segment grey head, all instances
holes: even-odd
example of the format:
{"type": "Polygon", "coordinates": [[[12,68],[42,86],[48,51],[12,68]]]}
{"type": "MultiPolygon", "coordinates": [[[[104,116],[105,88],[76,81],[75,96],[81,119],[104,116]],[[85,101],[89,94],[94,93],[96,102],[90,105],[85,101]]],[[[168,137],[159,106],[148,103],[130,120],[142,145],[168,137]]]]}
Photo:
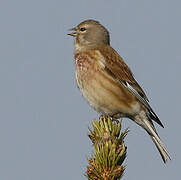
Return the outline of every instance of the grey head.
{"type": "Polygon", "coordinates": [[[67,34],[75,37],[75,46],[78,45],[76,46],[82,47],[86,46],[87,48],[91,48],[104,45],[109,45],[110,43],[110,38],[108,30],[97,21],[93,20],[87,20],[82,22],[74,28],[70,29],[71,31],[75,31],[69,34],[67,34]]]}

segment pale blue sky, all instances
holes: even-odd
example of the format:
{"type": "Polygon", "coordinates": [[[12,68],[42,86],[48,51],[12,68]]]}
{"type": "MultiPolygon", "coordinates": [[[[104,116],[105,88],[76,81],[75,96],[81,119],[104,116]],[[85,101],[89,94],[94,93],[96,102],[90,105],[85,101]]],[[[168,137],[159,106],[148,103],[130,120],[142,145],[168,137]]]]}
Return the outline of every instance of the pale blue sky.
{"type": "Polygon", "coordinates": [[[130,120],[124,119],[123,124],[124,128],[129,127],[130,131],[125,142],[128,147],[128,156],[125,162],[127,166],[123,180],[147,179],[145,180],[162,179],[167,180],[179,178],[181,157],[180,128],[181,124],[180,115],[181,85],[180,81],[181,51],[181,26],[180,22],[181,16],[181,0],[154,0],[150,1],[140,0],[114,0],[110,1],[102,0],[15,0],[1,0],[0,5],[0,180],[34,180],[87,179],[82,175],[86,170],[87,162],[86,158],[92,150],[92,145],[87,136],[88,131],[87,127],[94,118],[98,118],[98,114],[87,105],[76,86],[74,78],[73,38],[66,35],[68,29],[87,19],[96,19],[109,29],[111,37],[111,44],[125,60],[132,70],[137,80],[149,97],[151,105],[162,121],[166,128],[156,127],[173,160],[165,166],[158,152],[144,130],[143,130],[130,120]]]}

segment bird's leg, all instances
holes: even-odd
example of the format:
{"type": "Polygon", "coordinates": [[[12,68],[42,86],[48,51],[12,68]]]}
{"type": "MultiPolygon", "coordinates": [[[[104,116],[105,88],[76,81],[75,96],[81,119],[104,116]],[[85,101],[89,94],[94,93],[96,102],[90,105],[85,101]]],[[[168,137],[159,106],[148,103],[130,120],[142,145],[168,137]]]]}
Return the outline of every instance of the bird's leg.
{"type": "Polygon", "coordinates": [[[112,116],[112,121],[117,123],[118,125],[119,121],[117,118],[113,117],[112,116]]]}
{"type": "Polygon", "coordinates": [[[99,118],[101,120],[106,120],[109,116],[105,114],[101,114],[99,118]]]}
{"type": "Polygon", "coordinates": [[[111,116],[112,120],[113,121],[117,123],[118,125],[119,121],[118,119],[120,118],[120,114],[115,114],[111,116]]]}
{"type": "Polygon", "coordinates": [[[101,114],[99,118],[101,120],[106,120],[106,122],[109,117],[112,121],[117,123],[118,125],[119,121],[117,117],[117,114],[112,116],[107,115],[105,114],[101,114]]]}

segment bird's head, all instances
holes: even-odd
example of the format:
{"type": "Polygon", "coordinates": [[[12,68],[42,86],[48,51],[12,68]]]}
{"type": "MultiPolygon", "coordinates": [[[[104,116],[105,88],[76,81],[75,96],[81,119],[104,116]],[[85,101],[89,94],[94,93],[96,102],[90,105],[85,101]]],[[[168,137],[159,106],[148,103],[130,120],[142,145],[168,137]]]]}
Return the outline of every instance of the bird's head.
{"type": "Polygon", "coordinates": [[[79,25],[74,28],[73,28],[69,30],[74,31],[68,34],[69,35],[75,37],[75,47],[77,44],[77,46],[90,48],[105,45],[109,45],[110,43],[110,39],[108,30],[97,21],[93,20],[87,20],[82,22],[79,25]]]}

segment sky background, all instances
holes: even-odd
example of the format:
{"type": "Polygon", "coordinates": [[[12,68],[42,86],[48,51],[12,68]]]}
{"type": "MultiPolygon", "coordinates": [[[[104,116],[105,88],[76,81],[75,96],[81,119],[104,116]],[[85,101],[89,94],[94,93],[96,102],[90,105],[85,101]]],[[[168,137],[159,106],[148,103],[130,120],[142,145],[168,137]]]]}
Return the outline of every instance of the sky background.
{"type": "Polygon", "coordinates": [[[98,118],[98,114],[87,105],[76,86],[74,78],[73,38],[67,35],[68,29],[74,27],[82,21],[90,18],[100,21],[110,32],[111,44],[125,60],[132,70],[138,82],[142,86],[150,100],[151,105],[160,118],[164,125],[164,129],[156,125],[157,129],[172,158],[168,164],[163,164],[161,157],[145,131],[128,119],[123,119],[123,128],[129,127],[130,131],[125,141],[128,148],[128,156],[125,162],[127,166],[123,180],[145,179],[150,180],[156,179],[165,180],[176,179],[180,177],[181,148],[180,131],[181,121],[180,117],[181,67],[181,10],[181,0],[98,0],[0,0],[0,7],[0,180],[35,180],[86,179],[83,174],[85,173],[87,162],[86,158],[93,149],[90,141],[87,136],[88,127],[94,118],[98,118]]]}

